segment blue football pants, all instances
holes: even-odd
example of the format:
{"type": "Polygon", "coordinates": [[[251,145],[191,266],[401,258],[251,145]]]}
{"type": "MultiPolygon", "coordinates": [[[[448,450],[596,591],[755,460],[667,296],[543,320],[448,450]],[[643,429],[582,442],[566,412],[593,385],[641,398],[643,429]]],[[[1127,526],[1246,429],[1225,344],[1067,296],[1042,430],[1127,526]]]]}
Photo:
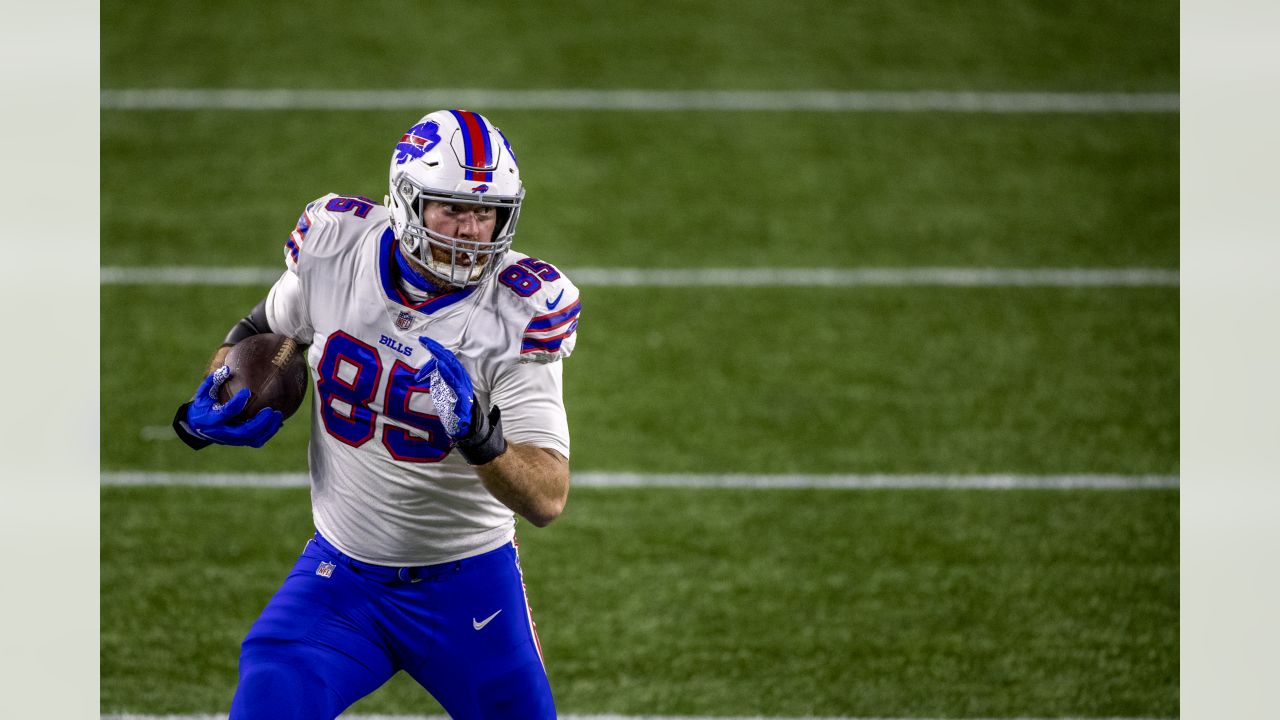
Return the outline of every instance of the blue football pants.
{"type": "Polygon", "coordinates": [[[516,549],[512,543],[480,555],[453,562],[415,568],[395,568],[364,563],[344,555],[317,533],[249,632],[241,647],[238,684],[229,720],[331,720],[356,701],[381,686],[402,669],[426,689],[455,720],[543,720],[557,716],[524,592],[516,549]]]}

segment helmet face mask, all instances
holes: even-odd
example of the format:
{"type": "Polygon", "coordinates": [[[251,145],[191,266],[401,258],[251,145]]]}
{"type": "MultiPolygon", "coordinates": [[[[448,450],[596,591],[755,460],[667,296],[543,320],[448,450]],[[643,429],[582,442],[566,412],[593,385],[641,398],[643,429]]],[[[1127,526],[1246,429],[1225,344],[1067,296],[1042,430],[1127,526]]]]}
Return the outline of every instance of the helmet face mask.
{"type": "Polygon", "coordinates": [[[386,203],[391,215],[391,225],[405,255],[441,285],[460,288],[482,282],[499,268],[503,256],[512,244],[524,193],[515,157],[502,133],[479,114],[456,110],[431,112],[411,128],[397,145],[390,166],[390,191],[386,203]],[[456,238],[428,228],[426,219],[428,203],[432,201],[455,205],[493,207],[497,213],[492,238],[476,240],[456,238]]]}

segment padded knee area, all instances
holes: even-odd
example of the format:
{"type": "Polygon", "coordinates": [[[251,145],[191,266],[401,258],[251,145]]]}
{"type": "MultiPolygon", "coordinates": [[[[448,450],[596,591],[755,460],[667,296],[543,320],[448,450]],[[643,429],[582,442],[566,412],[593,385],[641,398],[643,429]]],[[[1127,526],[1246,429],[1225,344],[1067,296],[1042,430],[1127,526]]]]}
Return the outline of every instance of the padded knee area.
{"type": "Polygon", "coordinates": [[[343,708],[337,707],[337,697],[321,678],[298,663],[283,661],[254,662],[242,656],[240,679],[233,701],[229,720],[333,720],[343,708]]]}

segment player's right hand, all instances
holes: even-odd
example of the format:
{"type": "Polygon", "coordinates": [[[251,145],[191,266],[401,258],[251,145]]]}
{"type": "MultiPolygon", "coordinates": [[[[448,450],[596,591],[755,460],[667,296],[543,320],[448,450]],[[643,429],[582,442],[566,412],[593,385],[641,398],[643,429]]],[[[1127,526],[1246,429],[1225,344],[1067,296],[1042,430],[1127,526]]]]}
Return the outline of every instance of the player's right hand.
{"type": "Polygon", "coordinates": [[[236,422],[235,418],[245,407],[251,394],[249,388],[243,388],[225,404],[218,402],[219,391],[231,374],[230,368],[224,364],[202,382],[187,410],[186,425],[193,434],[209,442],[226,445],[261,447],[279,430],[283,422],[283,413],[270,408],[264,408],[253,417],[243,422],[236,422]]]}

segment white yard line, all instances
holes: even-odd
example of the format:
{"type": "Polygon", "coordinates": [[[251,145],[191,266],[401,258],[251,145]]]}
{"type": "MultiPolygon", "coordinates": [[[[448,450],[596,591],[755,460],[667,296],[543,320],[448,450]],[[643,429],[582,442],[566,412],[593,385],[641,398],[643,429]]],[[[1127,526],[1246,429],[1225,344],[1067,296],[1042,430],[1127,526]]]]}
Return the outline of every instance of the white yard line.
{"type": "Polygon", "coordinates": [[[603,286],[800,286],[848,287],[863,286],[1087,286],[1178,286],[1179,271],[1145,268],[1043,269],[910,267],[906,268],[726,268],[680,269],[581,268],[567,271],[577,284],[603,286]]]}
{"type": "MultiPolygon", "coordinates": [[[[864,286],[1043,287],[1178,287],[1181,276],[1177,270],[1145,268],[1043,268],[1038,269],[941,267],[877,268],[735,268],[669,269],[603,268],[585,267],[565,270],[576,284],[583,286],[644,287],[860,287],[864,286]]],[[[285,271],[281,268],[254,267],[159,266],[144,267],[107,266],[100,269],[100,283],[104,285],[228,285],[269,286],[285,271]]]]}
{"type": "Polygon", "coordinates": [[[109,266],[100,268],[100,283],[104,285],[208,285],[212,286],[241,285],[256,285],[269,286],[279,279],[284,271],[282,267],[275,268],[261,267],[227,267],[193,266],[113,267],[109,266]]]}
{"type": "Polygon", "coordinates": [[[737,111],[916,112],[1003,113],[1179,113],[1178,93],[955,92],[951,91],[848,91],[814,90],[801,91],[625,90],[564,89],[538,90],[508,90],[473,88],[435,88],[407,90],[195,89],[111,89],[100,92],[101,108],[112,110],[419,110],[437,107],[466,107],[482,111],[503,110],[737,111]]]}
{"type": "MultiPolygon", "coordinates": [[[[806,488],[859,490],[892,489],[970,489],[993,490],[1028,489],[1062,490],[1081,489],[1178,489],[1178,475],[1124,475],[1078,474],[1046,475],[980,474],[962,475],[920,474],[654,474],[579,472],[573,474],[572,483],[575,487],[617,488],[640,487],[689,488],[797,489],[806,488]]],[[[100,480],[102,486],[174,486],[280,488],[306,487],[310,481],[305,473],[180,473],[158,472],[103,472],[100,480]]]]}
{"type": "MultiPolygon", "coordinates": [[[[560,714],[560,720],[942,720],[925,718],[852,717],[848,716],[701,716],[635,715],[604,714],[598,715],[560,714]]],[[[101,720],[227,720],[228,714],[149,715],[141,714],[114,714],[101,716],[101,720]]],[[[390,715],[342,714],[339,720],[450,720],[446,715],[390,715]]],[[[1170,720],[1162,718],[1122,717],[1096,718],[1095,717],[1075,717],[1033,718],[1029,717],[1001,718],[997,720],[1170,720]]],[[[992,718],[965,718],[964,720],[996,720],[992,718]]]]}

